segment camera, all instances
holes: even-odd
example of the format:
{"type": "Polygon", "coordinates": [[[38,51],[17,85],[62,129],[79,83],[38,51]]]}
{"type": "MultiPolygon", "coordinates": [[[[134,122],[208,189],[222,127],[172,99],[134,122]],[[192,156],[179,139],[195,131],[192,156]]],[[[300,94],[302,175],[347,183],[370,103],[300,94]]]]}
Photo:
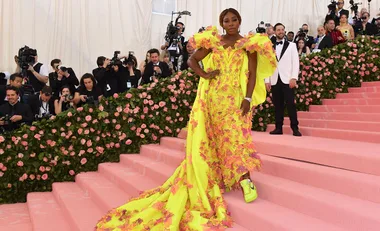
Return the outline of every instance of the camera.
{"type": "Polygon", "coordinates": [[[298,37],[302,38],[307,42],[309,39],[308,35],[307,37],[308,30],[304,30],[301,28],[299,28],[299,32],[298,37]]]}
{"type": "Polygon", "coordinates": [[[50,119],[52,116],[52,114],[48,113],[43,113],[40,115],[35,115],[36,120],[50,119]]]}
{"type": "Polygon", "coordinates": [[[87,96],[86,99],[87,104],[89,104],[93,105],[98,106],[99,102],[98,100],[93,97],[95,96],[87,96]]]}
{"type": "Polygon", "coordinates": [[[129,51],[128,57],[124,59],[124,64],[135,66],[136,65],[135,63],[136,57],[135,59],[134,53],[133,51],[129,51]]]}
{"type": "MultiPolygon", "coordinates": [[[[154,76],[158,76],[159,75],[156,70],[154,70],[153,75],[154,76]]],[[[160,66],[157,64],[153,64],[153,68],[157,66],[158,67],[160,66]]]]}
{"type": "Polygon", "coordinates": [[[258,25],[257,29],[256,27],[256,32],[259,33],[266,33],[266,29],[270,26],[270,23],[264,23],[264,21],[261,21],[258,25]]]}
{"type": "Polygon", "coordinates": [[[109,67],[110,66],[119,65],[123,64],[122,63],[119,57],[118,56],[120,53],[120,51],[114,51],[114,53],[113,57],[110,61],[109,67]]]}
{"type": "Polygon", "coordinates": [[[12,121],[11,122],[10,117],[7,113],[5,116],[1,118],[4,123],[4,127],[5,126],[9,125],[12,121]]]}
{"type": "Polygon", "coordinates": [[[355,3],[355,2],[354,0],[350,0],[349,3],[351,4],[350,9],[353,11],[355,16],[354,15],[353,19],[357,19],[358,9],[358,5],[360,5],[363,3],[355,3]]]}
{"type": "Polygon", "coordinates": [[[72,95],[68,94],[66,94],[65,96],[64,94],[65,100],[66,101],[72,101],[74,97],[72,95]]]}
{"type": "Polygon", "coordinates": [[[37,56],[37,50],[35,49],[30,48],[27,46],[23,46],[25,47],[20,48],[18,52],[17,62],[21,69],[26,70],[29,68],[29,65],[33,65],[35,62],[35,56],[37,56]]]}
{"type": "Polygon", "coordinates": [[[334,0],[332,0],[330,4],[329,3],[328,8],[329,10],[334,12],[335,15],[335,11],[337,7],[337,2],[334,0]]]}

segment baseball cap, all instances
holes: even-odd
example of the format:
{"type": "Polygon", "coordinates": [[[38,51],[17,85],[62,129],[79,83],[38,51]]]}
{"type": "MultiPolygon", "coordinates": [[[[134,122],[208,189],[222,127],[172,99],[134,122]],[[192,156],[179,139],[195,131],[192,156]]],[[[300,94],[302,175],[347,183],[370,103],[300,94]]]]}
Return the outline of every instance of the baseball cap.
{"type": "Polygon", "coordinates": [[[44,86],[41,91],[43,95],[44,93],[46,96],[50,96],[52,93],[52,88],[49,86],[44,86]]]}

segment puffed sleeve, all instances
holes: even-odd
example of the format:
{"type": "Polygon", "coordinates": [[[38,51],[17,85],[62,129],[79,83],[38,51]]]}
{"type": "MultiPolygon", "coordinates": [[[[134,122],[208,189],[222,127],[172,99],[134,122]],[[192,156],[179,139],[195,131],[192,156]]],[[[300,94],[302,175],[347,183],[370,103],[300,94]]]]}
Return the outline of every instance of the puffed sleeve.
{"type": "Polygon", "coordinates": [[[189,41],[194,48],[197,49],[201,48],[210,49],[214,48],[216,44],[219,40],[218,39],[218,32],[216,27],[214,26],[208,26],[205,31],[195,34],[191,39],[190,37],[189,41]]]}
{"type": "MultiPolygon", "coordinates": [[[[252,105],[258,105],[264,102],[266,98],[265,78],[272,76],[277,66],[277,62],[272,43],[266,35],[262,34],[249,34],[246,38],[244,46],[247,52],[252,53],[256,52],[257,54],[256,85],[252,97],[252,105]]],[[[240,84],[246,84],[245,80],[240,84]]],[[[243,89],[244,94],[247,92],[243,89]]]]}

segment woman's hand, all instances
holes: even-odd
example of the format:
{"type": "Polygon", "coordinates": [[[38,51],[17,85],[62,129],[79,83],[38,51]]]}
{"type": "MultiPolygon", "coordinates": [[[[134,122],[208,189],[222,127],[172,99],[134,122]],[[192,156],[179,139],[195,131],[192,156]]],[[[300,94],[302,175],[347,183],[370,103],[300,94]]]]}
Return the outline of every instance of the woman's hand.
{"type": "Polygon", "coordinates": [[[241,105],[242,114],[243,116],[247,115],[247,114],[250,110],[250,102],[248,100],[244,99],[241,105]]]}
{"type": "Polygon", "coordinates": [[[220,71],[218,70],[213,70],[215,71],[208,72],[204,75],[202,77],[206,79],[212,79],[216,77],[216,76],[220,74],[220,71]]]}

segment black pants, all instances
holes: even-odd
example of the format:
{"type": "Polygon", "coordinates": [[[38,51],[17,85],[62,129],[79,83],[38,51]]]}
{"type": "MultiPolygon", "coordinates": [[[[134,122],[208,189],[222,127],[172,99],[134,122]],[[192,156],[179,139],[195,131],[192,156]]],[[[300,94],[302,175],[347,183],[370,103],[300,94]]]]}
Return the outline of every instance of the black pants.
{"type": "Polygon", "coordinates": [[[275,112],[276,128],[278,129],[282,129],[284,119],[284,115],[285,103],[286,101],[287,108],[291,123],[291,127],[294,131],[294,129],[298,130],[298,123],[296,107],[294,100],[295,100],[294,93],[294,89],[290,89],[289,84],[284,84],[281,80],[280,76],[278,76],[278,80],[276,84],[277,85],[272,86],[272,97],[275,108],[275,112]]]}

